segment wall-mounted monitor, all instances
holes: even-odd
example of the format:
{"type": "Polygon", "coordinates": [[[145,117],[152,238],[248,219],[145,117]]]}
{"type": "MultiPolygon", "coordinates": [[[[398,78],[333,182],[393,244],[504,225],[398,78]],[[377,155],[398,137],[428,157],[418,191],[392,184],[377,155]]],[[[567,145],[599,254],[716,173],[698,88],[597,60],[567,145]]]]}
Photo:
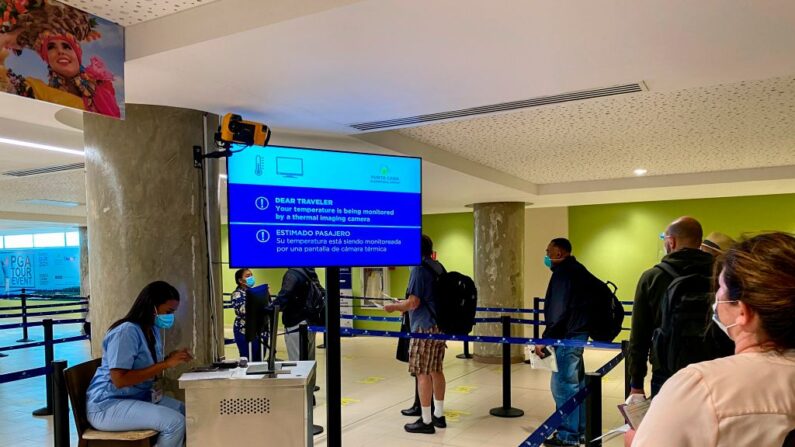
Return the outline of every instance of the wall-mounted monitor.
{"type": "Polygon", "coordinates": [[[227,160],[228,181],[229,257],[231,267],[238,268],[365,266],[386,266],[417,265],[421,263],[420,247],[422,206],[421,189],[421,158],[274,146],[263,147],[251,146],[235,154],[227,160]]]}

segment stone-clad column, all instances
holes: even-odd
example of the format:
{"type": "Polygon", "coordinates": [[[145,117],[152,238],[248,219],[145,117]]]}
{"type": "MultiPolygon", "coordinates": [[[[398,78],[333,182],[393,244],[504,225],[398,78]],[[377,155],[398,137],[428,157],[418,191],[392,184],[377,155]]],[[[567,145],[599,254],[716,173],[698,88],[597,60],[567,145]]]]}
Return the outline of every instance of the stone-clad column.
{"type": "MultiPolygon", "coordinates": [[[[80,257],[80,296],[87,297],[90,293],[90,284],[89,261],[89,257],[87,227],[82,226],[78,228],[78,230],[80,257]]],[[[90,321],[90,316],[88,311],[85,315],[86,321],[90,321]]],[[[90,302],[89,304],[89,312],[90,310],[90,302]]]]}
{"type": "MultiPolygon", "coordinates": [[[[142,288],[154,280],[166,280],[178,289],[181,299],[174,327],[163,332],[166,353],[181,347],[188,347],[196,358],[195,364],[205,364],[212,360],[222,342],[221,283],[216,280],[211,290],[208,279],[211,265],[216,278],[220,278],[220,264],[208,262],[208,247],[204,217],[209,221],[210,239],[217,246],[220,226],[218,207],[205,217],[202,171],[193,167],[192,147],[196,145],[206,147],[217,127],[218,117],[198,111],[168,107],[127,104],[125,121],[85,113],[84,124],[86,167],[88,239],[91,250],[90,262],[91,281],[92,353],[94,357],[101,355],[101,343],[109,325],[126,314],[142,288]]],[[[209,198],[217,205],[218,170],[216,165],[208,172],[209,198]]],[[[165,389],[177,390],[176,378],[191,365],[167,371],[165,389]]]]}
{"type": "MultiPolygon", "coordinates": [[[[474,262],[475,280],[478,291],[478,303],[480,307],[500,307],[519,308],[523,302],[524,284],[524,239],[525,207],[523,202],[499,202],[474,204],[474,262]]],[[[474,360],[489,363],[497,363],[501,362],[502,348],[499,344],[475,343],[474,360]]],[[[479,335],[502,336],[502,328],[500,324],[477,324],[475,334],[479,335]]],[[[517,363],[523,360],[522,346],[514,345],[511,351],[512,362],[517,363]]],[[[520,326],[512,325],[512,336],[520,336],[523,332],[520,326]]],[[[499,317],[497,313],[483,314],[490,317],[499,317]]]]}

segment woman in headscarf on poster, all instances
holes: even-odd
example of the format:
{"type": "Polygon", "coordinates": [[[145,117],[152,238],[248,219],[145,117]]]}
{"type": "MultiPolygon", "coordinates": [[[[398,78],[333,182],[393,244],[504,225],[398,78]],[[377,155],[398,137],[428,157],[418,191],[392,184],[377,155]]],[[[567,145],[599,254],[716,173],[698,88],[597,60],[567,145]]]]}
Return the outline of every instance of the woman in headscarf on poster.
{"type": "MultiPolygon", "coordinates": [[[[0,0],[0,13],[4,14],[0,28],[0,50],[11,49],[19,53],[24,48],[34,49],[48,68],[48,83],[32,77],[24,77],[4,67],[0,67],[0,86],[7,92],[114,117],[120,117],[120,110],[116,100],[113,76],[101,59],[95,56],[90,58],[89,66],[83,65],[83,51],[80,43],[99,39],[100,35],[95,29],[96,23],[85,13],[73,8],[48,3],[44,1],[10,0],[0,0]]],[[[0,53],[0,66],[7,56],[0,53]]]]}

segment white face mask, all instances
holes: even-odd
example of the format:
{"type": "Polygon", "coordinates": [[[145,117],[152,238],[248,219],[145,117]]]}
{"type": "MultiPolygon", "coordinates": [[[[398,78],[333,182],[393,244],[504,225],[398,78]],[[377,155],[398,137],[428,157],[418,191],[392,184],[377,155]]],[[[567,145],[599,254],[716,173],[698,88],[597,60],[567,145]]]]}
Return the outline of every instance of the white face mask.
{"type": "Polygon", "coordinates": [[[718,301],[716,300],[712,307],[713,312],[712,319],[717,325],[730,339],[731,337],[729,334],[728,329],[737,325],[739,323],[735,323],[728,326],[721,322],[718,316],[717,309],[717,305],[723,303],[737,303],[737,301],[723,300],[725,301],[718,301]]]}

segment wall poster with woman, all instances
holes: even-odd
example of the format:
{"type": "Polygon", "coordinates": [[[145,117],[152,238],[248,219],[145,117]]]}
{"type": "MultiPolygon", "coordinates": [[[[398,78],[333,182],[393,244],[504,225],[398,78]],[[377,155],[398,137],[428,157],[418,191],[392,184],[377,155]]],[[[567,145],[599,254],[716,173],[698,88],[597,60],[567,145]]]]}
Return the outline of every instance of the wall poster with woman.
{"type": "Polygon", "coordinates": [[[0,0],[0,92],[31,98],[117,118],[124,118],[124,27],[54,0],[0,0]]]}

